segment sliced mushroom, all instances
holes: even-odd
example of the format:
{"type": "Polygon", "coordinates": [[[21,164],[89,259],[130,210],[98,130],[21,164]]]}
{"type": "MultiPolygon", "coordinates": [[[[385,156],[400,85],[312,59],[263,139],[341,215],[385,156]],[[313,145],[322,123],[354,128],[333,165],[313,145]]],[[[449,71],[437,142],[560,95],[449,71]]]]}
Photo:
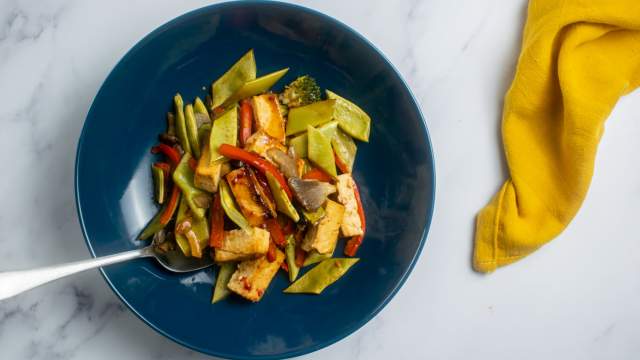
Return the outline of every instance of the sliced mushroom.
{"type": "Polygon", "coordinates": [[[308,211],[315,211],[324,204],[327,199],[327,196],[336,192],[336,188],[333,185],[315,180],[303,180],[296,177],[292,177],[287,181],[292,190],[297,201],[308,211]]]}
{"type": "Polygon", "coordinates": [[[283,151],[277,148],[272,148],[267,151],[268,157],[275,163],[284,175],[288,178],[297,177],[297,171],[296,160],[283,151]]]}

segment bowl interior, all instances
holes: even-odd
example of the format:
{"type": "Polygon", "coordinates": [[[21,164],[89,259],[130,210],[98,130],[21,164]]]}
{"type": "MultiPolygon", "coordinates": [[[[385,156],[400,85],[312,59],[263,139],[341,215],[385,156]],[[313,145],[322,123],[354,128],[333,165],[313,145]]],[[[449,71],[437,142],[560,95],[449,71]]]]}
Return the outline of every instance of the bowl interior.
{"type": "MultiPolygon", "coordinates": [[[[259,75],[290,66],[288,75],[275,86],[276,90],[299,75],[310,74],[324,87],[358,103],[373,118],[370,144],[359,143],[354,175],[361,189],[368,222],[368,233],[358,255],[362,260],[341,280],[327,289],[321,296],[286,295],[281,292],[289,283],[284,274],[278,274],[260,303],[252,304],[234,297],[212,306],[210,302],[215,270],[209,269],[187,275],[171,274],[151,260],[140,260],[108,267],[102,271],[113,289],[136,314],[159,332],[191,348],[213,355],[238,358],[263,358],[299,355],[330,344],[353,332],[376,314],[401,286],[418,256],[426,235],[432,212],[434,191],[432,154],[423,118],[409,90],[392,66],[364,39],[342,24],[326,16],[297,6],[262,2],[216,4],[184,15],[157,29],[130,50],[109,75],[96,97],[85,123],[78,147],[76,174],[76,198],[83,231],[92,254],[102,256],[143,246],[135,237],[158,209],[153,205],[150,166],[154,159],[149,150],[165,127],[165,113],[171,109],[171,97],[179,91],[188,102],[196,96],[204,97],[211,83],[249,48],[254,48],[259,75]]],[[[335,254],[342,254],[342,242],[335,254]]]]}

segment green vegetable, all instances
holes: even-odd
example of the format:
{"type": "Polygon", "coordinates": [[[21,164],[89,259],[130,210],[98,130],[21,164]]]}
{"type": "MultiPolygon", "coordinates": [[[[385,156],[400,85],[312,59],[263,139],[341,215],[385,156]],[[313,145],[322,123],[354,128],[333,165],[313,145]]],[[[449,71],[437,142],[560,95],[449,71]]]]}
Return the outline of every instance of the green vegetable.
{"type": "MultiPolygon", "coordinates": [[[[191,229],[195,234],[201,249],[203,249],[208,245],[209,235],[209,226],[206,218],[204,217],[199,219],[190,216],[191,212],[186,197],[182,197],[178,210],[175,223],[176,225],[182,223],[186,218],[190,218],[191,229]]],[[[191,256],[191,251],[189,242],[185,235],[175,232],[175,239],[178,246],[185,256],[191,256]]]]}
{"type": "MultiPolygon", "coordinates": [[[[170,204],[167,201],[164,205],[146,226],[139,236],[139,240],[145,240],[164,228],[167,225],[160,222],[162,216],[167,209],[170,204]]],[[[178,202],[181,198],[181,194],[178,194],[178,202]]],[[[170,215],[173,216],[173,214],[170,215]]],[[[175,212],[175,207],[174,210],[175,212]]]]}
{"type": "Polygon", "coordinates": [[[320,253],[315,250],[311,250],[307,255],[304,262],[303,267],[305,267],[322,261],[332,257],[333,255],[333,251],[329,253],[323,254],[320,253]]]}
{"type": "Polygon", "coordinates": [[[211,302],[213,304],[226,298],[232,292],[226,287],[233,274],[237,266],[235,262],[226,262],[220,265],[214,291],[211,302]]]}
{"type": "Polygon", "coordinates": [[[308,158],[317,166],[331,176],[336,177],[337,174],[334,156],[330,140],[320,131],[309,125],[307,128],[308,142],[308,158]]]}
{"type": "Polygon", "coordinates": [[[276,209],[291,218],[296,224],[300,219],[300,217],[292,203],[284,190],[276,179],[270,172],[266,172],[267,181],[271,191],[276,203],[276,209]]]}
{"type": "Polygon", "coordinates": [[[295,241],[293,235],[289,235],[287,238],[287,242],[285,248],[286,261],[288,266],[289,271],[288,273],[290,282],[294,282],[300,270],[295,261],[295,241]]]}
{"type": "Polygon", "coordinates": [[[175,125],[178,139],[185,153],[191,154],[191,149],[190,144],[188,139],[186,123],[183,106],[183,102],[182,98],[180,94],[176,94],[174,97],[175,115],[175,125]]]}
{"type": "Polygon", "coordinates": [[[289,111],[287,124],[286,127],[286,134],[287,136],[306,131],[308,125],[315,126],[321,125],[332,120],[334,116],[334,109],[336,100],[325,100],[308,105],[294,108],[289,111]]]}
{"type": "Polygon", "coordinates": [[[308,138],[306,133],[302,134],[294,137],[289,140],[289,146],[293,147],[296,155],[299,158],[306,158],[307,156],[307,150],[308,138]]]}
{"type": "Polygon", "coordinates": [[[352,170],[355,159],[357,148],[357,146],[352,138],[341,130],[337,128],[334,137],[330,140],[334,151],[338,158],[348,167],[349,171],[352,170]]]}
{"type": "Polygon", "coordinates": [[[256,65],[253,50],[250,50],[245,54],[226,72],[212,84],[212,102],[211,107],[212,109],[221,105],[231,96],[235,93],[247,82],[256,79],[256,65]]]}
{"type": "Polygon", "coordinates": [[[193,106],[191,104],[187,104],[184,109],[184,112],[187,134],[189,142],[193,155],[196,159],[200,157],[200,147],[198,133],[198,128],[196,122],[193,106]]]}
{"type": "Polygon", "coordinates": [[[159,205],[164,203],[165,189],[165,183],[164,172],[162,169],[152,165],[152,173],[154,184],[155,193],[155,197],[159,205]]]}
{"type": "Polygon", "coordinates": [[[206,210],[196,205],[196,198],[202,196],[209,196],[203,191],[194,186],[194,173],[189,164],[190,159],[192,158],[190,154],[185,153],[180,162],[174,171],[173,176],[173,181],[180,189],[189,207],[196,217],[197,218],[203,218],[206,210]]]}
{"type": "Polygon", "coordinates": [[[320,126],[316,128],[329,140],[333,139],[336,134],[338,130],[338,122],[336,121],[331,121],[327,123],[320,126]]]}
{"type": "Polygon", "coordinates": [[[302,210],[303,215],[310,223],[314,224],[316,223],[323,218],[326,214],[326,213],[323,207],[319,207],[318,209],[312,212],[309,212],[305,210],[302,210]]]}
{"type": "Polygon", "coordinates": [[[286,86],[280,97],[282,103],[292,108],[307,105],[321,100],[321,90],[314,79],[307,75],[299,77],[286,86]]]}
{"type": "Polygon", "coordinates": [[[212,164],[217,161],[225,158],[217,152],[221,144],[229,144],[235,146],[237,141],[238,123],[237,110],[235,106],[234,106],[219,117],[214,120],[209,140],[210,152],[210,161],[212,164]]]}
{"type": "Polygon", "coordinates": [[[334,117],[339,122],[340,128],[348,134],[357,139],[368,142],[370,131],[370,125],[371,119],[363,110],[353,103],[326,89],[326,94],[328,99],[333,99],[336,101],[335,106],[335,112],[334,117]]]}
{"type": "Polygon", "coordinates": [[[303,293],[320,294],[325,288],[333,283],[345,274],[359,259],[357,258],[331,258],[323,261],[305,274],[294,283],[284,290],[285,293],[303,293]]]}
{"type": "Polygon", "coordinates": [[[289,68],[286,68],[281,70],[268,74],[256,79],[247,82],[223,103],[223,107],[227,107],[242,99],[261,94],[267,91],[281,78],[286,74],[289,68]]]}
{"type": "Polygon", "coordinates": [[[202,100],[198,97],[197,96],[195,100],[193,106],[195,113],[199,113],[207,115],[209,115],[209,112],[208,112],[206,107],[202,100]]]}
{"type": "Polygon", "coordinates": [[[237,207],[234,199],[228,184],[227,184],[226,180],[221,180],[219,186],[221,202],[222,207],[225,213],[234,223],[247,232],[253,232],[252,228],[245,217],[240,212],[237,207]]]}

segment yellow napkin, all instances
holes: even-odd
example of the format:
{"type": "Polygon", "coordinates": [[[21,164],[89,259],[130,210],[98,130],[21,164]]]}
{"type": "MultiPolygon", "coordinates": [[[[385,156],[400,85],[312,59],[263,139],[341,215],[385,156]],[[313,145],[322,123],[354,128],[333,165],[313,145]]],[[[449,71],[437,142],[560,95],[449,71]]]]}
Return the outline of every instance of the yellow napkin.
{"type": "Polygon", "coordinates": [[[473,267],[480,272],[489,272],[523,258],[561,233],[576,214],[584,199],[591,181],[596,150],[603,131],[604,122],[620,96],[630,92],[640,85],[640,0],[530,0],[527,23],[524,29],[521,52],[514,80],[506,96],[503,112],[502,134],[510,176],[489,204],[480,211],[477,220],[473,267]]]}

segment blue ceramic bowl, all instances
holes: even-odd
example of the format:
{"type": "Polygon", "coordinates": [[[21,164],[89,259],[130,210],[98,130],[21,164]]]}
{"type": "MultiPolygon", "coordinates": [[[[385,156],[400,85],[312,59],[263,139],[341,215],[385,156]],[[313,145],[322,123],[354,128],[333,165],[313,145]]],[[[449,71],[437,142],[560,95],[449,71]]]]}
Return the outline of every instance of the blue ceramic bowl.
{"type": "Polygon", "coordinates": [[[204,89],[250,48],[254,48],[259,75],[290,66],[290,71],[276,88],[303,74],[311,74],[325,88],[333,90],[360,105],[372,118],[370,144],[360,143],[354,173],[361,189],[368,222],[368,232],[359,253],[360,262],[320,296],[282,294],[288,282],[283,272],[277,275],[261,302],[253,304],[233,296],[215,305],[209,304],[215,272],[210,269],[186,275],[168,273],[152,260],[142,259],[105,268],[101,271],[112,289],[133,312],[158,332],[192,349],[215,356],[244,359],[265,359],[296,356],[316,350],[340,340],[366,323],[388,303],[409,275],[425,242],[434,204],[434,166],[428,133],[418,105],[404,81],[387,59],[369,42],[347,26],[323,14],[298,6],[272,2],[252,1],[225,3],[206,7],[181,16],[153,31],[128,52],[112,71],[100,89],[87,116],[78,146],[76,164],[76,201],[83,233],[92,256],[102,256],[144,246],[135,238],[157,210],[152,200],[150,165],[154,159],[149,150],[165,127],[165,113],[171,109],[171,98],[178,90],[186,100],[205,95],[204,89]]]}

